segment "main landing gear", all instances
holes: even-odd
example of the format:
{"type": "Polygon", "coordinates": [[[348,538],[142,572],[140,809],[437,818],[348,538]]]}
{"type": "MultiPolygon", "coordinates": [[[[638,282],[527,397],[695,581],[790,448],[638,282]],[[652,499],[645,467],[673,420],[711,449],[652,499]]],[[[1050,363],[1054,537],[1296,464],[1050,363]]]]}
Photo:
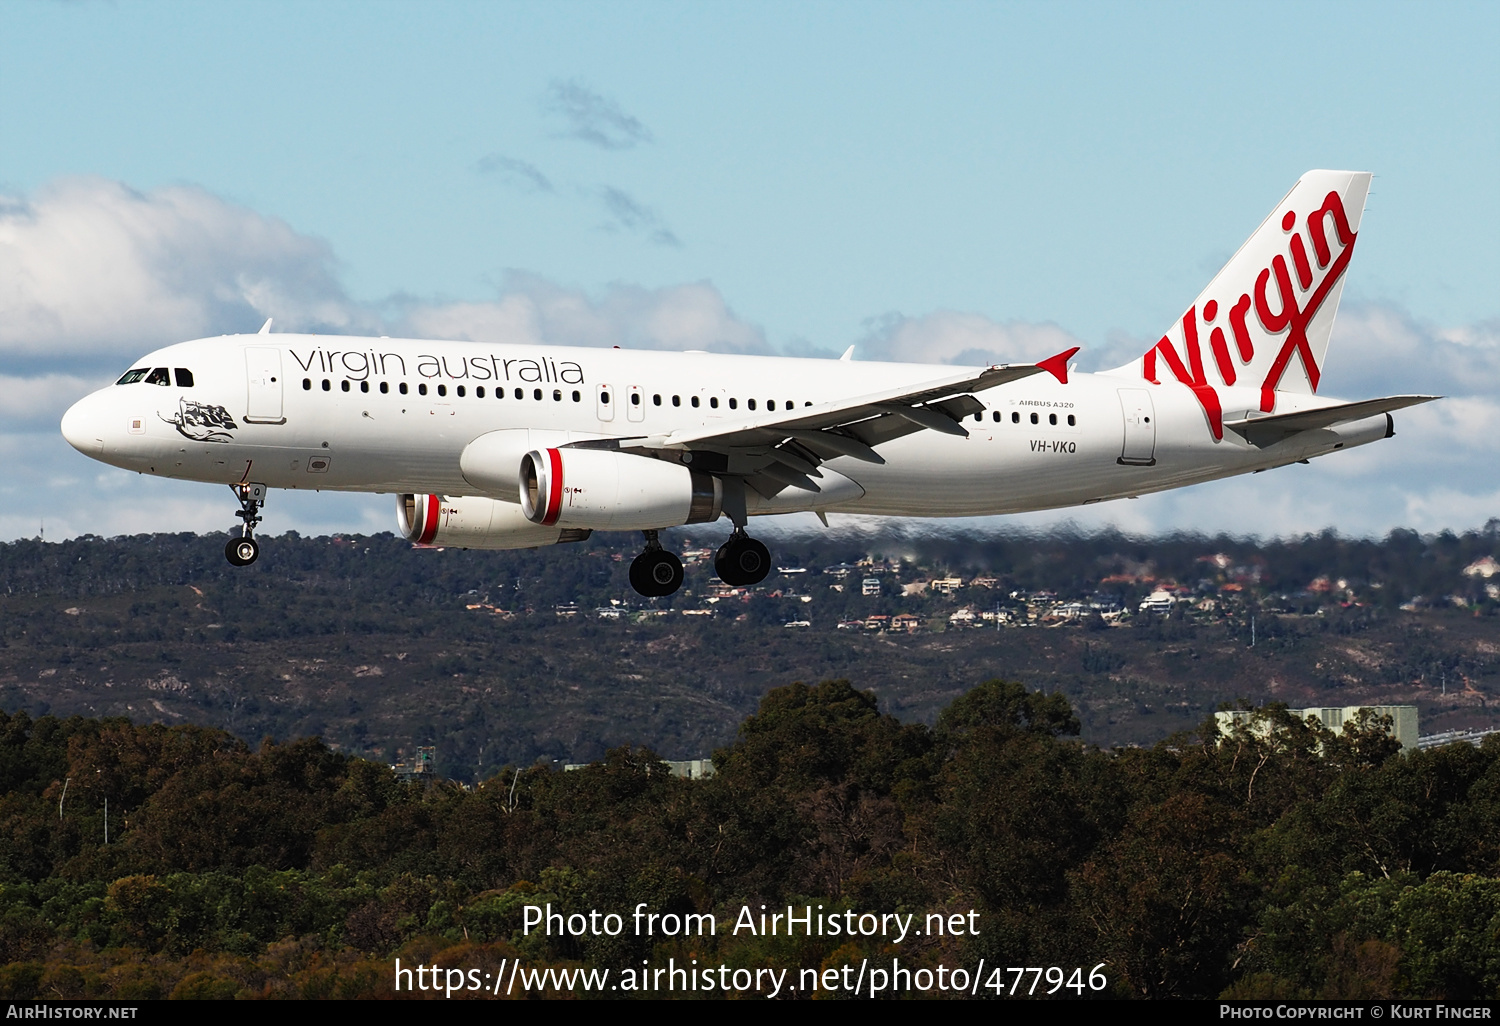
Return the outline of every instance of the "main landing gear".
{"type": "MultiPolygon", "coordinates": [[[[769,551],[765,545],[747,535],[742,527],[736,527],[730,537],[717,551],[714,566],[719,579],[732,587],[743,587],[761,583],[768,575],[771,567],[769,551]]],[[[684,574],[681,562],[675,554],[662,548],[656,530],[643,531],[646,541],[646,548],[631,564],[629,575],[631,585],[639,594],[649,597],[664,597],[675,593],[683,584],[684,574]]]]}
{"type": "Polygon", "coordinates": [[[239,483],[231,486],[242,507],[235,515],[242,520],[241,537],[230,539],[225,548],[225,557],[232,566],[245,566],[254,563],[259,556],[259,546],[253,536],[254,529],[262,520],[260,513],[265,504],[266,485],[254,483],[239,483]]]}
{"type": "Polygon", "coordinates": [[[662,548],[656,530],[647,530],[643,532],[646,539],[646,548],[631,564],[629,575],[631,586],[640,594],[647,597],[664,597],[672,594],[680,588],[684,579],[683,568],[678,556],[662,548]]]}
{"type": "Polygon", "coordinates": [[[733,587],[742,587],[757,584],[766,578],[770,570],[770,553],[765,545],[747,535],[742,527],[737,526],[729,538],[717,551],[714,563],[716,573],[723,582],[733,587]]]}

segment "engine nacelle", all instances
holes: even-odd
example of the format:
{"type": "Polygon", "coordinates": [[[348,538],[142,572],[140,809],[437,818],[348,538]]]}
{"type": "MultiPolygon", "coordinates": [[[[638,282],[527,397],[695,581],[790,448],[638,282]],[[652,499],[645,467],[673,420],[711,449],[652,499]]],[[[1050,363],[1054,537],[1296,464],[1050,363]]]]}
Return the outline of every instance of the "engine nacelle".
{"type": "Polygon", "coordinates": [[[499,498],[512,503],[518,502],[518,474],[522,459],[528,451],[601,437],[596,433],[558,430],[521,428],[490,431],[472,440],[460,454],[460,469],[465,479],[474,489],[473,494],[499,498]]]}
{"type": "Polygon", "coordinates": [[[447,546],[476,549],[523,549],[584,540],[591,534],[591,530],[540,526],[527,519],[515,503],[474,496],[448,498],[429,494],[402,494],[397,497],[398,530],[408,541],[425,546],[447,546]]]}
{"type": "Polygon", "coordinates": [[[723,484],[713,476],[673,462],[609,450],[566,448],[548,448],[530,451],[521,461],[519,494],[522,512],[532,523],[609,530],[645,530],[716,521],[722,512],[723,484]]]}

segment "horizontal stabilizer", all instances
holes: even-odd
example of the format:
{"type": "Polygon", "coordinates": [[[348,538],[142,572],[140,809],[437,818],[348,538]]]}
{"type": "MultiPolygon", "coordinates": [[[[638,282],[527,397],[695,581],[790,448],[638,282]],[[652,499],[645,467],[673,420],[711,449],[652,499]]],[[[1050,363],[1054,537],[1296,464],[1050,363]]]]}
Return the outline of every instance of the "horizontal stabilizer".
{"type": "Polygon", "coordinates": [[[1296,433],[1363,419],[1435,400],[1441,396],[1405,395],[1388,397],[1341,404],[1281,414],[1253,417],[1225,422],[1225,427],[1239,434],[1252,444],[1262,448],[1275,444],[1296,433]]]}

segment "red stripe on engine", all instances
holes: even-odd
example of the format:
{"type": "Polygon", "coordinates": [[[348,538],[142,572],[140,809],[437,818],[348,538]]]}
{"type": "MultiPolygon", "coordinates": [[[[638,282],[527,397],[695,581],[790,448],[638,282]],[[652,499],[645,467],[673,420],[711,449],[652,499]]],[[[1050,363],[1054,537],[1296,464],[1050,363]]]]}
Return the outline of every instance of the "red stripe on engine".
{"type": "Polygon", "coordinates": [[[543,526],[551,526],[556,524],[560,514],[563,479],[562,465],[560,453],[557,449],[546,449],[549,460],[550,471],[548,483],[548,502],[546,511],[542,521],[543,526]]]}
{"type": "Polygon", "coordinates": [[[432,542],[438,530],[439,518],[439,500],[437,495],[429,495],[423,496],[424,501],[423,505],[421,535],[418,544],[426,545],[432,542]]]}

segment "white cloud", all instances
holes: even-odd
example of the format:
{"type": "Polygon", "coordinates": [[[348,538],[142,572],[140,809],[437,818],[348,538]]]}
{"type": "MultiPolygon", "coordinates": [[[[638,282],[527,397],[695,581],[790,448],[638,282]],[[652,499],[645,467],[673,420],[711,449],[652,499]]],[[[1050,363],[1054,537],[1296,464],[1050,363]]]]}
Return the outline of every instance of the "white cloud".
{"type": "Polygon", "coordinates": [[[1340,310],[1325,367],[1325,390],[1340,395],[1360,396],[1410,392],[1452,395],[1493,395],[1500,391],[1500,321],[1493,320],[1445,328],[1419,322],[1391,304],[1367,303],[1344,303],[1340,310]]]}
{"type": "Polygon", "coordinates": [[[19,428],[56,428],[65,410],[79,398],[110,383],[108,377],[99,378],[62,374],[44,374],[30,377],[0,375],[0,395],[5,397],[0,409],[0,430],[13,430],[19,428]]]}
{"type": "Polygon", "coordinates": [[[280,219],[268,218],[193,187],[179,186],[144,194],[103,178],[70,178],[53,183],[31,198],[7,197],[0,201],[0,351],[10,356],[44,360],[138,350],[166,342],[255,327],[272,314],[285,326],[355,331],[373,325],[373,318],[349,302],[337,280],[332,253],[324,242],[298,233],[280,219]]]}
{"type": "Polygon", "coordinates": [[[918,318],[892,314],[867,322],[868,334],[857,343],[857,356],[862,359],[920,363],[986,364],[1040,360],[1085,343],[1055,324],[1014,321],[999,323],[978,314],[949,311],[938,311],[918,318]]]}
{"type": "Polygon", "coordinates": [[[680,350],[689,349],[742,353],[768,353],[772,351],[761,330],[737,317],[714,286],[704,282],[652,289],[614,284],[601,298],[593,299],[580,291],[565,289],[539,278],[517,275],[508,280],[502,297],[494,302],[417,305],[407,309],[398,327],[401,334],[495,342],[680,350]]]}

